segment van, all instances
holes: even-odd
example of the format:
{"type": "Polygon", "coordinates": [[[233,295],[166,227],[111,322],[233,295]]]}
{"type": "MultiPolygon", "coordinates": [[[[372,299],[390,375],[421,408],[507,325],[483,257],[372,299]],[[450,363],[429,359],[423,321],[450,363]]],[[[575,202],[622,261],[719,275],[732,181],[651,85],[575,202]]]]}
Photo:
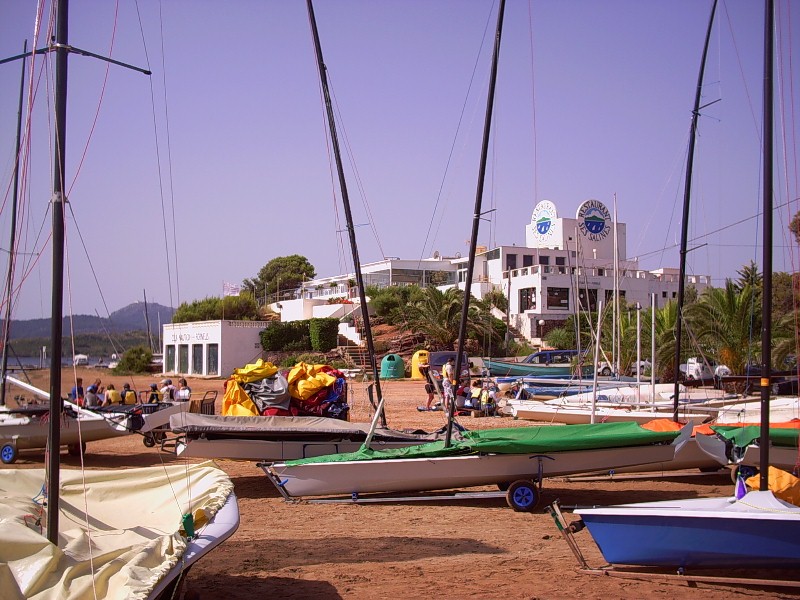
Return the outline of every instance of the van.
{"type": "MultiPolygon", "coordinates": [[[[440,375],[444,364],[451,358],[455,361],[459,352],[455,351],[440,351],[438,352],[430,352],[428,358],[429,360],[430,370],[433,375],[434,371],[440,375]]],[[[463,352],[462,357],[462,377],[469,377],[469,372],[472,365],[469,361],[467,354],[463,352]]]]}

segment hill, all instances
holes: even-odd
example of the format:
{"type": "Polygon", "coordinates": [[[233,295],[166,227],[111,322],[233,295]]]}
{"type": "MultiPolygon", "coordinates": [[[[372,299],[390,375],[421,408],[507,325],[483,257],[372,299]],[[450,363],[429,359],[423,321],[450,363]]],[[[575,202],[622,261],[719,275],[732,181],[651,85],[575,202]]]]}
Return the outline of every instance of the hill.
{"type": "MultiPolygon", "coordinates": [[[[63,329],[64,335],[69,335],[74,329],[75,335],[86,334],[118,334],[137,331],[147,332],[144,310],[145,302],[135,302],[110,314],[109,318],[87,315],[74,315],[71,319],[66,316],[63,320],[63,329]]],[[[32,319],[30,320],[12,320],[11,325],[11,340],[19,340],[29,338],[47,338],[50,334],[50,319],[32,319]]],[[[147,303],[151,334],[158,337],[160,330],[160,325],[171,322],[175,309],[154,303],[147,303]]]]}

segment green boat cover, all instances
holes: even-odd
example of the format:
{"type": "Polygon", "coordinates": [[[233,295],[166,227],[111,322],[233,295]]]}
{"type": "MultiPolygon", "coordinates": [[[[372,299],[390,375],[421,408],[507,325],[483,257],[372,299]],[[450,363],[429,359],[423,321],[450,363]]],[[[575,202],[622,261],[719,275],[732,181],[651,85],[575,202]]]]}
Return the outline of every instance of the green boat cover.
{"type": "MultiPolygon", "coordinates": [[[[746,426],[742,427],[730,426],[712,426],[711,429],[717,434],[730,441],[736,446],[742,448],[748,446],[760,438],[760,426],[746,426]]],[[[793,428],[769,428],[769,437],[773,445],[777,446],[794,447],[798,447],[798,434],[800,430],[793,428]]]]}
{"type": "Polygon", "coordinates": [[[336,454],[286,461],[289,466],[302,464],[402,458],[431,458],[482,453],[507,454],[526,454],[636,446],[671,442],[681,432],[677,431],[654,432],[643,428],[634,422],[506,428],[466,431],[461,433],[458,438],[452,438],[450,447],[445,447],[443,440],[407,447],[378,450],[363,447],[356,452],[336,454]]]}

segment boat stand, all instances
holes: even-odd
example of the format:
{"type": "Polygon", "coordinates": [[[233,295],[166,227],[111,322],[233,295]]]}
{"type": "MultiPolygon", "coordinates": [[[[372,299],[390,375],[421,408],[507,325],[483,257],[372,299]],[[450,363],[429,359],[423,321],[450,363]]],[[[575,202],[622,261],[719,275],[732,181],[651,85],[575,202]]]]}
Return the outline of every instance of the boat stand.
{"type": "Polygon", "coordinates": [[[683,568],[679,568],[677,573],[661,573],[638,569],[634,567],[627,568],[608,565],[601,567],[591,567],[587,562],[574,538],[574,534],[584,528],[583,522],[579,520],[567,524],[561,511],[558,499],[547,508],[562,536],[565,540],[579,563],[578,573],[599,576],[604,576],[653,581],[668,583],[701,583],[731,585],[742,585],[762,587],[773,587],[800,588],[800,580],[786,580],[740,577],[715,576],[686,574],[683,568]]]}

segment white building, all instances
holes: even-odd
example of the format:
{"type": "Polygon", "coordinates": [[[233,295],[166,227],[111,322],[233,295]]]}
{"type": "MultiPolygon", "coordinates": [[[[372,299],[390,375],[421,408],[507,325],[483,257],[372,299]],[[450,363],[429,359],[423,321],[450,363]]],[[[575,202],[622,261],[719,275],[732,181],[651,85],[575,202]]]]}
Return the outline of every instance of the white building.
{"type": "Polygon", "coordinates": [[[168,324],[163,326],[163,373],[175,375],[216,376],[227,378],[235,368],[239,368],[263,356],[259,334],[268,325],[261,321],[212,320],[187,323],[168,324]]]}
{"type": "MultiPolygon", "coordinates": [[[[580,307],[595,311],[601,299],[606,306],[613,296],[616,278],[620,296],[627,302],[650,306],[650,294],[656,294],[657,307],[677,297],[679,273],[674,267],[650,271],[640,270],[637,259],[628,259],[625,222],[615,225],[607,207],[599,200],[587,200],[578,207],[575,218],[559,217],[555,205],[549,201],[540,201],[535,207],[526,228],[526,245],[477,249],[471,294],[481,299],[489,290],[500,290],[509,300],[509,323],[530,341],[538,341],[546,331],[561,324],[580,307]]],[[[442,257],[437,253],[431,258],[420,261],[392,258],[362,266],[365,285],[436,285],[443,288],[459,285],[463,290],[468,261],[466,257],[442,257]]],[[[355,277],[352,273],[307,282],[295,292],[295,299],[272,305],[285,321],[322,316],[340,316],[332,314],[317,314],[329,299],[339,297],[358,299],[352,284],[355,277]]],[[[687,275],[686,286],[694,286],[699,293],[711,284],[710,275],[687,275]]]]}

